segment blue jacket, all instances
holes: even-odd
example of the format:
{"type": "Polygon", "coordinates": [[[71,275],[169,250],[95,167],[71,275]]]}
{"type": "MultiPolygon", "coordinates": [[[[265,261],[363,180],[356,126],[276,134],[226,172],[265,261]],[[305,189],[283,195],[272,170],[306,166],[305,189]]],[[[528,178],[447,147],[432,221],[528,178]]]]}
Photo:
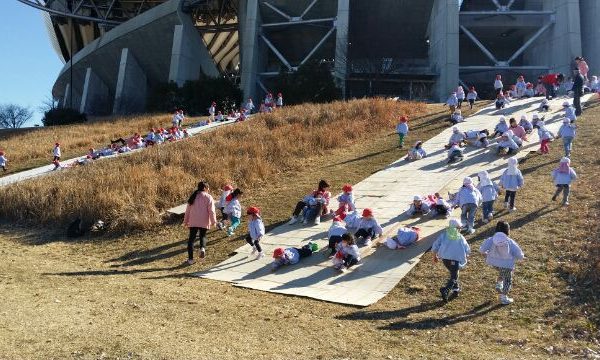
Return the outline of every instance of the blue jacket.
{"type": "Polygon", "coordinates": [[[342,224],[338,222],[333,222],[328,232],[328,237],[330,238],[333,236],[341,236],[348,232],[347,231],[346,227],[342,224]]]}
{"type": "Polygon", "coordinates": [[[461,207],[466,204],[474,204],[479,206],[482,200],[482,196],[479,190],[475,186],[471,189],[465,186],[462,186],[456,195],[455,202],[457,204],[461,207]]]}
{"type": "Polygon", "coordinates": [[[512,139],[509,138],[509,139],[498,142],[498,146],[502,148],[508,148],[514,150],[518,150],[519,148],[518,144],[512,139]]]}
{"type": "Polygon", "coordinates": [[[485,202],[494,201],[497,199],[499,190],[500,190],[498,185],[497,184],[492,182],[492,185],[488,185],[484,186],[478,185],[477,189],[480,191],[482,197],[482,201],[485,202]]]}
{"type": "Polygon", "coordinates": [[[515,191],[521,188],[524,184],[524,179],[520,170],[517,170],[515,175],[508,175],[506,169],[500,178],[499,183],[505,190],[515,191]]]}
{"type": "Polygon", "coordinates": [[[576,126],[569,124],[570,125],[562,124],[558,131],[558,136],[561,137],[575,137],[576,133],[576,126]]]}
{"type": "Polygon", "coordinates": [[[298,250],[295,248],[288,248],[284,250],[284,255],[281,257],[273,261],[272,266],[273,269],[277,269],[282,266],[285,265],[292,265],[297,264],[300,260],[300,256],[298,250]]]}
{"type": "Polygon", "coordinates": [[[408,134],[409,129],[407,123],[402,123],[402,122],[398,124],[396,128],[396,132],[399,134],[404,134],[404,135],[408,134]]]}
{"type": "Polygon", "coordinates": [[[467,262],[467,257],[470,252],[470,247],[463,235],[459,234],[459,238],[455,240],[449,238],[447,231],[443,231],[437,238],[432,246],[432,252],[437,253],[439,258],[449,260],[458,261],[460,267],[464,267],[467,262]]]}
{"type": "Polygon", "coordinates": [[[570,185],[572,181],[573,181],[578,178],[574,169],[570,168],[570,172],[568,174],[559,172],[556,169],[552,171],[552,175],[554,182],[555,185],[570,185]]]}
{"type": "Polygon", "coordinates": [[[496,233],[493,237],[487,238],[480,247],[480,252],[486,255],[486,263],[491,266],[510,269],[514,269],[515,262],[524,258],[524,253],[515,241],[511,239],[503,233],[496,233]]]}
{"type": "Polygon", "coordinates": [[[416,231],[410,228],[403,227],[398,230],[398,231],[396,236],[394,240],[395,241],[400,245],[406,247],[411,245],[417,241],[418,235],[416,231]]]}
{"type": "Polygon", "coordinates": [[[261,237],[265,235],[265,228],[262,220],[259,216],[257,219],[253,220],[248,223],[248,227],[250,238],[255,241],[260,239],[261,237]]]}

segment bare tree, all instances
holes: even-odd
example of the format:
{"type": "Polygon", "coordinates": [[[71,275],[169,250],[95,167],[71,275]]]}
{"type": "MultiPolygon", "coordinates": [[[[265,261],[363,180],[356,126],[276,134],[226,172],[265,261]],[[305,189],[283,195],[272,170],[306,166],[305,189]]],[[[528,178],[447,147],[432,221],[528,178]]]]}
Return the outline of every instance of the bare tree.
{"type": "Polygon", "coordinates": [[[49,96],[46,96],[41,105],[37,108],[40,113],[44,113],[52,110],[56,110],[59,106],[59,100],[55,98],[51,93],[49,96]]]}
{"type": "Polygon", "coordinates": [[[0,105],[0,128],[12,128],[14,129],[22,127],[26,122],[32,118],[33,112],[29,108],[14,104],[7,104],[3,105],[0,105]]]}

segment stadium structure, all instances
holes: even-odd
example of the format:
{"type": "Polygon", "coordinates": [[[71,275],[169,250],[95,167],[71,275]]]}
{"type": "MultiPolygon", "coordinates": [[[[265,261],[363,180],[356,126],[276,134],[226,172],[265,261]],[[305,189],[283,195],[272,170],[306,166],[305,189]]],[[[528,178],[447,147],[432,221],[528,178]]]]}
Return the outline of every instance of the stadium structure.
{"type": "Polygon", "coordinates": [[[575,56],[584,55],[592,71],[600,69],[600,0],[590,0],[162,0],[17,0],[43,11],[52,44],[65,64],[53,87],[52,93],[62,106],[74,108],[89,114],[127,113],[144,111],[147,96],[157,84],[173,81],[181,86],[187,81],[200,79],[201,75],[226,77],[239,84],[246,97],[260,97],[271,89],[272,79],[282,71],[293,72],[308,61],[327,62],[345,98],[376,95],[397,96],[402,98],[441,100],[459,84],[491,87],[495,74],[501,74],[507,79],[515,79],[520,73],[531,79],[551,71],[570,74],[575,56]]]}

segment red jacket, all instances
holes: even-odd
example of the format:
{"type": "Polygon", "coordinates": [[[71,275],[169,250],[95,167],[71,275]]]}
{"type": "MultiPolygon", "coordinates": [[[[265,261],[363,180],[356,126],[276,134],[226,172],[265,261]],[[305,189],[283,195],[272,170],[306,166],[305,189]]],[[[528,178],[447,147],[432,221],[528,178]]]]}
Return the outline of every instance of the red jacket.
{"type": "Polygon", "coordinates": [[[557,78],[558,74],[550,74],[546,75],[542,78],[542,82],[545,84],[552,85],[559,85],[558,79],[557,78]]]}

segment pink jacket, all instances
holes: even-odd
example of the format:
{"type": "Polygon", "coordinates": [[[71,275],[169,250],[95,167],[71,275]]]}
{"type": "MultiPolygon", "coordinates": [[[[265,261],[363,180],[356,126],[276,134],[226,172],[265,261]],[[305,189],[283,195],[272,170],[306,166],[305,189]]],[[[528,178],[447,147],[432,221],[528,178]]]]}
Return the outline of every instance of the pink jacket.
{"type": "Polygon", "coordinates": [[[184,223],[187,227],[197,227],[209,229],[216,224],[216,217],[214,200],[211,195],[204,191],[197,193],[194,203],[191,205],[188,204],[185,212],[184,223]]]}

